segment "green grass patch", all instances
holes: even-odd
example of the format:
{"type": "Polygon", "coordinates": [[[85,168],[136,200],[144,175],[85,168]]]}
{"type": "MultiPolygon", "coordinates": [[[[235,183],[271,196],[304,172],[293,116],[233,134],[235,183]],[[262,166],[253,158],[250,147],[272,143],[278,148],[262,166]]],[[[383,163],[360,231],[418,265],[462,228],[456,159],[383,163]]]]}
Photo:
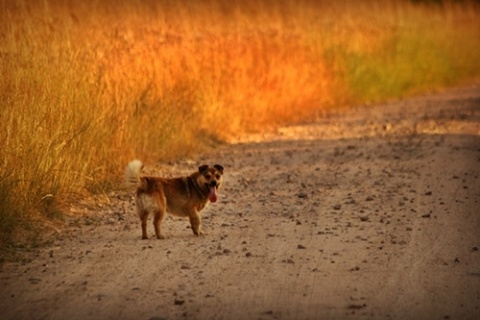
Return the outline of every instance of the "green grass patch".
{"type": "Polygon", "coordinates": [[[440,36],[429,31],[424,32],[400,31],[398,35],[393,35],[391,40],[386,46],[381,53],[345,53],[341,55],[347,70],[345,74],[346,82],[355,103],[378,102],[413,94],[451,85],[477,77],[480,73],[480,62],[476,56],[480,49],[480,41],[464,30],[461,34],[440,28],[434,29],[438,32],[445,32],[440,36]]]}

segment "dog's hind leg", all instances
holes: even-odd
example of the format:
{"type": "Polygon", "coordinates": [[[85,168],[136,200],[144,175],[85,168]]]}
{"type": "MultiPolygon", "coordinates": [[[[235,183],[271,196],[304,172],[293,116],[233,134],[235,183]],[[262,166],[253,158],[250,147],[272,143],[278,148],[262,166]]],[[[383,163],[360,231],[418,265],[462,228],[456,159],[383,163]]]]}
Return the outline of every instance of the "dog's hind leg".
{"type": "Polygon", "coordinates": [[[140,215],[142,231],[142,239],[148,239],[147,232],[147,221],[149,213],[147,210],[143,210],[138,214],[140,215]]]}
{"type": "Polygon", "coordinates": [[[154,225],[156,237],[159,239],[165,239],[165,235],[164,237],[161,233],[161,224],[163,219],[165,215],[165,211],[160,210],[156,210],[155,212],[154,210],[154,219],[153,223],[154,225]]]}

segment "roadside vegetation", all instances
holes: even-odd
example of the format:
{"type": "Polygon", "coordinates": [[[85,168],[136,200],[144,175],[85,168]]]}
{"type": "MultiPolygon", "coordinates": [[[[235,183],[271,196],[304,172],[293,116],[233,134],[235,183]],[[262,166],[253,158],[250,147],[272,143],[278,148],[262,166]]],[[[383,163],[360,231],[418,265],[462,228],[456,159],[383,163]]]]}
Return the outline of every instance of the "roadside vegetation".
{"type": "Polygon", "coordinates": [[[99,1],[49,0],[39,1],[17,0],[0,0],[0,184],[0,247],[9,246],[56,219],[61,219],[62,213],[75,198],[119,187],[124,167],[129,160],[138,158],[151,162],[190,156],[218,142],[227,142],[244,133],[273,130],[279,126],[315,120],[328,108],[380,102],[472,81],[480,76],[480,6],[478,2],[460,1],[336,1],[292,0],[280,1],[258,0],[153,1],[131,0],[99,1]]]}

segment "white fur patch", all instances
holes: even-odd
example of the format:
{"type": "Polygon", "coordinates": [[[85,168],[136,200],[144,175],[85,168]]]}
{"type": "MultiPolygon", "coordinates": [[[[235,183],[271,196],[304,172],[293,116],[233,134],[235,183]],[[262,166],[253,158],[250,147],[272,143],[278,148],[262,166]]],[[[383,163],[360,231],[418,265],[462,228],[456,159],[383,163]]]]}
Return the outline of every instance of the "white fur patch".
{"type": "Polygon", "coordinates": [[[134,160],[130,162],[129,162],[125,170],[125,183],[127,187],[138,187],[140,182],[139,176],[144,165],[140,160],[134,160]]]}

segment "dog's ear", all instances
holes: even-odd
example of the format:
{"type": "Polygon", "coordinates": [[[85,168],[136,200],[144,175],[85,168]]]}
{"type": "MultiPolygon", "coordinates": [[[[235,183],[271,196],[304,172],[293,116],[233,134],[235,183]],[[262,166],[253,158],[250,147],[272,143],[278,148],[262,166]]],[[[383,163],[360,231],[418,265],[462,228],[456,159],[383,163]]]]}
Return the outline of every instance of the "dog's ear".
{"type": "Polygon", "coordinates": [[[208,168],[208,165],[203,165],[198,168],[199,172],[203,174],[208,168]]]}
{"type": "Polygon", "coordinates": [[[224,170],[223,166],[219,165],[220,164],[216,164],[215,163],[214,168],[217,169],[222,175],[224,170]]]}

